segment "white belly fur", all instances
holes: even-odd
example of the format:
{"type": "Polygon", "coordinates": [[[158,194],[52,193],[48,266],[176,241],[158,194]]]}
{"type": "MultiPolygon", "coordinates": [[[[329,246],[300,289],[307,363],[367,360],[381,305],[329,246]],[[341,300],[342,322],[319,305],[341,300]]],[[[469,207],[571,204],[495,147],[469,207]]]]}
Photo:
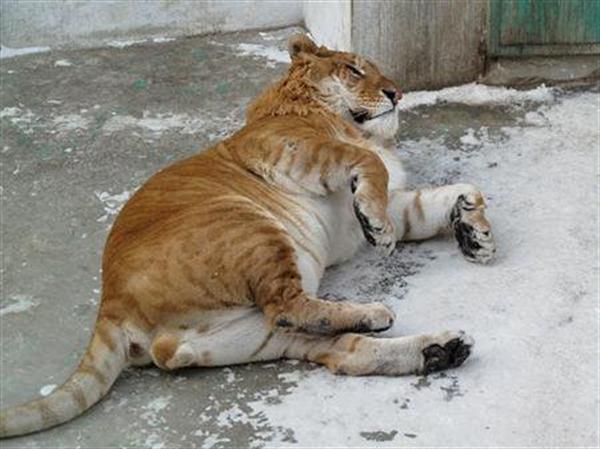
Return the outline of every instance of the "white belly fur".
{"type": "MultiPolygon", "coordinates": [[[[362,230],[354,213],[352,195],[349,188],[324,197],[308,196],[301,197],[295,199],[305,208],[313,212],[310,216],[304,216],[303,221],[311,231],[311,241],[309,242],[302,238],[294,227],[287,227],[295,241],[300,241],[302,245],[310,247],[312,251],[318,255],[318,262],[297,244],[296,248],[298,259],[298,264],[301,274],[305,291],[310,294],[316,293],[323,274],[326,267],[348,260],[366,243],[362,230]],[[318,215],[319,220],[312,215],[318,215]],[[327,229],[323,229],[323,222],[327,229]]],[[[386,166],[389,174],[388,190],[404,188],[405,174],[400,160],[391,152],[384,150],[376,151],[386,166]]]]}

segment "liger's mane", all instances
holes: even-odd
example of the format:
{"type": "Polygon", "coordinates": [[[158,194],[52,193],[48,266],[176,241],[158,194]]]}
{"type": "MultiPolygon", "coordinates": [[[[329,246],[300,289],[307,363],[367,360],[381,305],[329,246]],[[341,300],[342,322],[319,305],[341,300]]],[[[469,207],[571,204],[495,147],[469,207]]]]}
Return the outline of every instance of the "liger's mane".
{"type": "Polygon", "coordinates": [[[286,76],[266,89],[255,99],[251,103],[246,110],[247,123],[259,120],[263,118],[286,115],[306,116],[313,113],[319,113],[332,114],[325,107],[322,101],[322,96],[317,86],[312,80],[311,63],[303,60],[296,60],[292,64],[286,76]]]}

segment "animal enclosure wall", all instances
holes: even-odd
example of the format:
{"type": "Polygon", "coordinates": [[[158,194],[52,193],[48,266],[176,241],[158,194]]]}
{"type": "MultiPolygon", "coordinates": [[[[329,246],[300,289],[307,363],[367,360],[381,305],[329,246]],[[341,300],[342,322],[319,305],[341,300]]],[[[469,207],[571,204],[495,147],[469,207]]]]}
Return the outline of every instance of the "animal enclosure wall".
{"type": "Polygon", "coordinates": [[[354,0],[352,10],[352,50],[363,54],[378,62],[382,68],[401,84],[402,89],[433,88],[473,81],[483,71],[485,60],[485,42],[488,1],[468,0],[440,1],[383,1],[379,2],[354,0]]]}
{"type": "Polygon", "coordinates": [[[303,23],[303,0],[289,0],[278,2],[255,0],[235,1],[203,0],[199,1],[191,0],[80,1],[60,0],[45,1],[13,0],[0,0],[0,43],[6,47],[48,46],[53,48],[67,46],[98,46],[104,39],[127,38],[134,36],[146,37],[164,33],[173,36],[193,35],[251,29],[280,27],[303,23]]]}
{"type": "MultiPolygon", "coordinates": [[[[478,79],[487,68],[499,68],[494,58],[539,55],[559,55],[568,64],[545,78],[539,76],[537,65],[519,78],[538,81],[598,77],[600,70],[595,58],[600,51],[600,3],[596,0],[266,0],[134,0],[127,1],[85,0],[0,0],[0,42],[3,47],[16,48],[34,46],[51,48],[101,46],[113,40],[128,41],[157,36],[185,36],[252,29],[262,29],[304,24],[319,44],[338,50],[354,51],[372,59],[405,90],[432,89],[469,82],[478,79]],[[563,55],[591,55],[586,61],[579,58],[567,61],[563,55]]],[[[515,84],[513,75],[505,76],[506,63],[494,83],[515,84]]]]}

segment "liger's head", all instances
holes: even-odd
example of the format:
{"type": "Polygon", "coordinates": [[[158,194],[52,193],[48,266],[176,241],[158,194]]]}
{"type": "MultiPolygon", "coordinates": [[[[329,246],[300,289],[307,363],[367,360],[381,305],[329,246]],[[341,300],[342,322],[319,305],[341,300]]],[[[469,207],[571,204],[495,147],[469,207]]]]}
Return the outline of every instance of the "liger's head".
{"type": "Polygon", "coordinates": [[[378,68],[371,62],[356,54],[329,50],[325,46],[318,47],[311,39],[304,35],[296,35],[289,39],[289,51],[292,62],[290,69],[283,79],[267,88],[249,105],[246,117],[247,123],[267,117],[293,114],[301,116],[324,110],[339,116],[370,135],[385,138],[393,137],[398,128],[397,104],[403,95],[395,83],[381,74],[378,68]]]}
{"type": "Polygon", "coordinates": [[[292,74],[295,65],[304,70],[310,81],[317,89],[320,97],[330,109],[366,132],[383,137],[392,137],[398,129],[397,103],[403,97],[400,89],[394,82],[382,75],[376,65],[362,57],[353,53],[333,51],[323,46],[319,47],[305,35],[296,35],[289,39],[289,52],[292,59],[292,74]]]}

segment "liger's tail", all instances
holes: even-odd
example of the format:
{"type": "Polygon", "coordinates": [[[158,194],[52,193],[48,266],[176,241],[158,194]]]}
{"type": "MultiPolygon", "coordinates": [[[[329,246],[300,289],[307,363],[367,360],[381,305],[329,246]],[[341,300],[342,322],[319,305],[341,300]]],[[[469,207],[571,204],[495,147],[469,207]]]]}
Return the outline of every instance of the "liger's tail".
{"type": "Polygon", "coordinates": [[[66,422],[81,414],[101,399],[108,391],[127,364],[125,335],[118,326],[107,320],[99,320],[91,341],[78,368],[67,381],[48,396],[22,405],[6,409],[0,412],[0,438],[4,438],[26,434],[49,428],[66,422]]]}

